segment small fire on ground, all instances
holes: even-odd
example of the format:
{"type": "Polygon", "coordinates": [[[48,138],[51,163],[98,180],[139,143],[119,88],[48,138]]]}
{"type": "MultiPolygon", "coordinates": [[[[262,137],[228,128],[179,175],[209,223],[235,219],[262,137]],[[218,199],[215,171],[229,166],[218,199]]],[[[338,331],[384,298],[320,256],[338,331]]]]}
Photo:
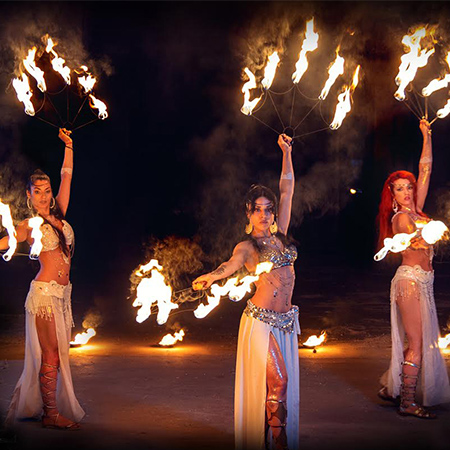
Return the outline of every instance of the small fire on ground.
{"type": "Polygon", "coordinates": [[[78,347],[86,344],[92,337],[96,335],[96,331],[92,328],[88,328],[85,332],[79,333],[75,336],[74,340],[70,342],[70,346],[73,347],[78,347]]]}
{"type": "Polygon", "coordinates": [[[169,334],[165,335],[159,343],[160,346],[173,346],[176,342],[181,341],[182,341],[184,336],[185,336],[185,333],[183,329],[179,330],[181,331],[176,332],[172,335],[173,334],[169,334]]]}

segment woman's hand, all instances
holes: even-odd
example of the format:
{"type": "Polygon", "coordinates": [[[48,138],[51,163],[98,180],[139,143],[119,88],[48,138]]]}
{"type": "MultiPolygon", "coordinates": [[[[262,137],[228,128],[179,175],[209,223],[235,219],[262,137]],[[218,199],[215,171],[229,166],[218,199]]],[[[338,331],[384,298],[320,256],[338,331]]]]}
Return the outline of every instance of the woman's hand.
{"type": "Polygon", "coordinates": [[[215,280],[214,280],[210,273],[201,276],[196,279],[192,282],[192,288],[197,291],[198,290],[205,290],[209,288],[215,280]]]}
{"type": "Polygon", "coordinates": [[[290,137],[285,134],[280,134],[277,142],[283,153],[287,152],[291,152],[292,148],[292,138],[290,137]]]}
{"type": "Polygon", "coordinates": [[[64,142],[66,146],[73,147],[73,142],[71,136],[70,138],[71,131],[64,128],[60,128],[59,131],[58,137],[64,142]]]}
{"type": "Polygon", "coordinates": [[[425,139],[431,136],[431,126],[427,119],[422,119],[420,122],[419,127],[423,135],[424,139],[425,139]]]}

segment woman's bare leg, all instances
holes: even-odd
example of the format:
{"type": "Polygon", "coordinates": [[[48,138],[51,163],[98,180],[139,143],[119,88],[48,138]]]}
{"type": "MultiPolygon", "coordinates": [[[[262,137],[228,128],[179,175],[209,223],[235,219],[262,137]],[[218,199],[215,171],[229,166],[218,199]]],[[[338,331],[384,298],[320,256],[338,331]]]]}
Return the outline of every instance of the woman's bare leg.
{"type": "Polygon", "coordinates": [[[59,355],[55,321],[53,315],[50,321],[36,315],[36,327],[42,353],[42,362],[39,377],[41,391],[44,407],[43,426],[49,427],[69,429],[78,429],[80,425],[72,421],[59,414],[56,401],[56,393],[59,364],[59,355]]]}
{"type": "Polygon", "coordinates": [[[275,444],[277,449],[287,449],[287,440],[285,428],[287,419],[286,397],[287,391],[287,373],[284,360],[275,337],[270,332],[269,337],[269,345],[266,372],[267,386],[268,391],[266,404],[267,422],[271,429],[275,444]]]}

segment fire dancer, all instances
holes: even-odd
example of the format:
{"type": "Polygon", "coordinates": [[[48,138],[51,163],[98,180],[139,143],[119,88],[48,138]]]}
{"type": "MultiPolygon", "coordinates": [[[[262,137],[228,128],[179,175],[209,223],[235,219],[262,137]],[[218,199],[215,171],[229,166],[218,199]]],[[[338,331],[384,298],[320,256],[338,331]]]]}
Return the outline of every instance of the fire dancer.
{"type": "Polygon", "coordinates": [[[267,437],[277,449],[298,449],[299,405],[299,382],[298,335],[300,331],[298,319],[298,307],[291,304],[295,275],[293,265],[297,255],[297,250],[287,237],[294,189],[294,176],[291,153],[293,140],[283,133],[277,140],[283,154],[280,187],[280,204],[278,209],[276,195],[268,188],[260,185],[252,186],[246,197],[246,214],[249,222],[246,227],[248,238],[237,245],[231,258],[212,272],[201,276],[193,282],[193,289],[207,289],[215,281],[228,277],[244,266],[252,273],[257,264],[264,261],[270,261],[274,264],[271,272],[262,274],[257,282],[255,295],[248,302],[241,319],[237,352],[235,388],[235,442],[238,449],[251,449],[264,448],[266,423],[268,427],[267,437]]]}
{"type": "MultiPolygon", "coordinates": [[[[426,406],[430,406],[450,401],[450,389],[446,366],[438,346],[439,330],[433,291],[434,272],[432,266],[433,246],[428,244],[419,236],[412,239],[410,246],[402,252],[402,263],[398,268],[391,284],[391,326],[392,350],[389,370],[381,378],[382,389],[377,393],[381,399],[396,403],[400,400],[398,414],[405,416],[409,415],[426,419],[435,419],[436,415],[428,411],[418,403],[416,391],[420,374],[422,393],[421,403],[426,406]],[[406,349],[403,348],[405,333],[407,337],[408,345],[406,349]]],[[[379,227],[379,243],[382,247],[384,238],[399,233],[412,233],[430,220],[422,211],[428,193],[432,164],[432,145],[430,123],[423,118],[419,124],[423,137],[423,146],[419,164],[419,176],[417,181],[412,173],[405,171],[396,171],[389,176],[384,185],[377,220],[379,227]]]]}
{"type": "MultiPolygon", "coordinates": [[[[61,181],[58,195],[53,198],[50,179],[45,173],[39,170],[32,174],[27,185],[27,206],[33,214],[42,217],[44,221],[40,228],[42,234],[42,250],[39,257],[40,270],[31,284],[25,304],[26,318],[26,336],[24,370],[15,388],[6,421],[8,425],[12,425],[15,419],[37,417],[42,416],[42,425],[47,428],[68,429],[72,430],[80,428],[79,421],[85,415],[74,394],[69,362],[69,345],[73,323],[71,309],[71,284],[69,280],[69,274],[74,242],[73,228],[64,219],[69,203],[73,164],[73,142],[70,136],[70,131],[59,129],[59,137],[65,144],[64,160],[61,171],[61,181]]],[[[31,231],[27,219],[17,226],[17,240],[21,242],[26,241],[32,245],[31,231]]],[[[8,236],[0,240],[0,249],[8,248],[8,236]]]]}

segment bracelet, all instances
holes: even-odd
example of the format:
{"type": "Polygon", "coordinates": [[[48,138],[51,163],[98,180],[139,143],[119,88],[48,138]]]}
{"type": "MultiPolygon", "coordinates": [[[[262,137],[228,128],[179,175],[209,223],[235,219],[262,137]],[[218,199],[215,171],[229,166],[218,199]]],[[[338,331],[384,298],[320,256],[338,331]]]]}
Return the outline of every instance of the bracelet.
{"type": "Polygon", "coordinates": [[[73,146],[71,146],[67,144],[66,143],[65,147],[70,149],[73,150],[73,146]]]}

